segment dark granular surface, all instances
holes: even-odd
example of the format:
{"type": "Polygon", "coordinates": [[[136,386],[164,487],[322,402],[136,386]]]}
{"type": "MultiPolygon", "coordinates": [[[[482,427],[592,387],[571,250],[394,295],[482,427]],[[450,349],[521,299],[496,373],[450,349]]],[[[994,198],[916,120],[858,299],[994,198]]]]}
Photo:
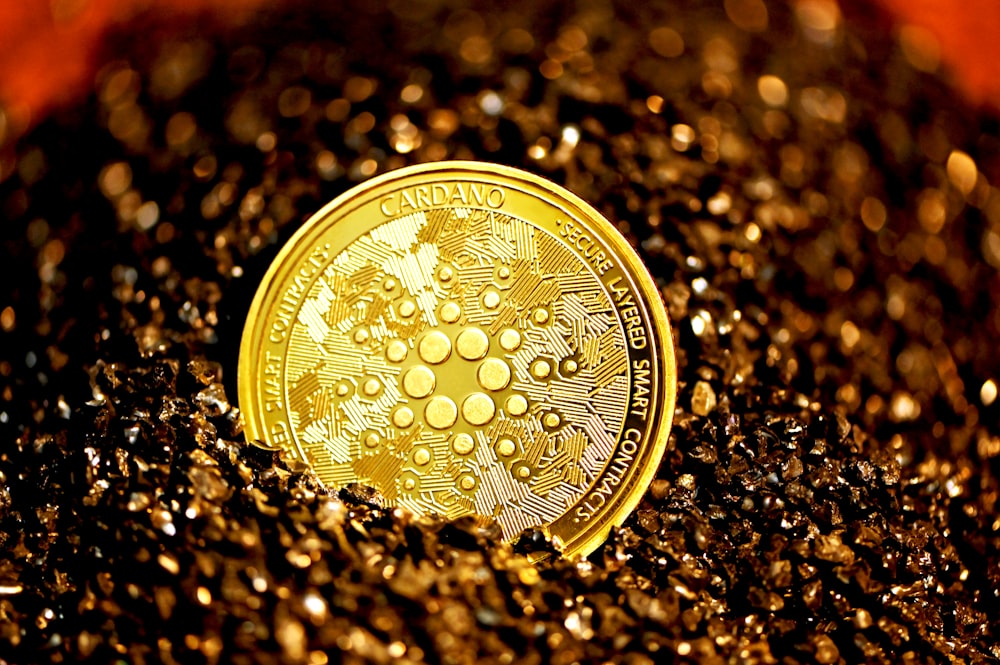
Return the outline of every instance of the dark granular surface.
{"type": "Polygon", "coordinates": [[[116,43],[88,101],[0,150],[4,290],[0,304],[0,649],[1,662],[502,662],[987,662],[1000,658],[998,462],[1000,196],[988,178],[1000,174],[998,121],[972,112],[934,75],[935,55],[917,40],[899,42],[875,16],[849,24],[824,0],[764,7],[758,0],[664,4],[586,2],[497,6],[423,0],[271,12],[239,31],[152,39],[141,20],[116,43]],[[669,304],[679,358],[679,403],[670,449],[639,509],[587,560],[529,563],[526,554],[552,547],[540,533],[527,533],[512,548],[466,522],[448,524],[384,509],[366,489],[324,490],[309,471],[243,440],[234,387],[238,341],[249,300],[276,249],[310,213],[357,181],[403,164],[446,158],[478,159],[518,165],[563,183],[606,213],[639,248],[669,304]]]}

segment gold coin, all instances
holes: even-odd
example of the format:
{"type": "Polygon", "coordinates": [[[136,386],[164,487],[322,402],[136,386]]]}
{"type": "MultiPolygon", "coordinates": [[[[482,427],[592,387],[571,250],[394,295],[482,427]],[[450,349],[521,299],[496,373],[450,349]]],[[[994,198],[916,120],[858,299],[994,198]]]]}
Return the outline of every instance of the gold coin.
{"type": "Polygon", "coordinates": [[[564,188],[518,169],[475,162],[443,162],[395,170],[352,189],[315,214],[279,253],[262,282],[251,307],[242,340],[238,377],[247,435],[309,462],[323,482],[335,487],[357,482],[377,488],[389,505],[456,518],[469,515],[495,522],[508,541],[530,527],[542,528],[563,543],[566,555],[588,554],[634,509],[659,465],[668,437],[675,402],[676,372],[669,322],[657,288],[629,243],[597,211],[564,188]]]}

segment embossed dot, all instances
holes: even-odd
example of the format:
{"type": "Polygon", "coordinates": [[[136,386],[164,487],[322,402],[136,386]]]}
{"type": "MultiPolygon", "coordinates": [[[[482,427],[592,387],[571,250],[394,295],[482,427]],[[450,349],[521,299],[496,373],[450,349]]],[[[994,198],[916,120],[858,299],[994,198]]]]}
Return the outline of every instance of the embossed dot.
{"type": "Polygon", "coordinates": [[[498,271],[498,276],[502,279],[508,279],[511,274],[510,269],[506,266],[501,266],[498,271]]]}
{"type": "Polygon", "coordinates": [[[371,397],[377,395],[381,388],[381,384],[377,379],[369,378],[362,384],[362,392],[367,396],[371,397]]]}
{"type": "Polygon", "coordinates": [[[383,283],[383,289],[388,292],[394,290],[397,284],[396,280],[392,278],[386,278],[383,283]]]}
{"type": "Polygon", "coordinates": [[[495,414],[495,405],[492,399],[488,396],[482,393],[477,392],[471,394],[463,401],[462,408],[462,414],[466,421],[473,425],[482,425],[491,421],[495,414]]]}
{"type": "Polygon", "coordinates": [[[550,316],[548,311],[543,308],[538,308],[533,312],[532,317],[533,321],[538,324],[544,324],[548,321],[550,316]]]}
{"type": "Polygon", "coordinates": [[[404,373],[402,380],[402,384],[404,391],[409,397],[418,399],[428,396],[433,392],[436,382],[436,378],[433,372],[427,367],[420,365],[411,368],[404,373]]]}
{"type": "Polygon", "coordinates": [[[557,414],[552,412],[548,412],[542,419],[543,425],[549,428],[554,428],[559,426],[561,422],[561,417],[557,414]]]}
{"type": "Polygon", "coordinates": [[[403,481],[402,485],[405,490],[412,490],[416,488],[416,480],[408,477],[403,481]]]}
{"type": "Polygon", "coordinates": [[[341,383],[337,385],[335,391],[337,396],[343,397],[347,395],[350,390],[349,386],[345,383],[341,383]]]}
{"type": "Polygon", "coordinates": [[[543,379],[548,377],[551,373],[551,366],[549,362],[545,360],[537,360],[530,365],[529,370],[532,376],[538,379],[543,379]]]}
{"type": "Polygon", "coordinates": [[[457,406],[450,398],[442,396],[435,396],[426,404],[424,415],[425,420],[429,426],[435,429],[445,429],[451,427],[455,422],[457,418],[457,406]]]}
{"type": "Polygon", "coordinates": [[[438,272],[438,279],[443,282],[449,282],[454,276],[454,272],[451,267],[446,266],[442,266],[438,272]]]}
{"type": "Polygon", "coordinates": [[[367,330],[363,329],[359,329],[355,331],[353,337],[354,341],[358,343],[362,343],[366,342],[369,338],[369,334],[367,330]]]}
{"type": "Polygon", "coordinates": [[[380,438],[378,434],[374,433],[369,433],[364,437],[363,441],[364,445],[370,448],[374,448],[379,444],[380,438]]]}
{"type": "Polygon", "coordinates": [[[415,304],[411,301],[408,300],[403,302],[399,306],[399,314],[404,318],[408,318],[413,316],[416,310],[415,304]]]}
{"type": "Polygon", "coordinates": [[[512,440],[505,438],[499,440],[497,444],[497,451],[501,456],[508,457],[512,455],[516,452],[516,445],[512,440]]]}
{"type": "Polygon", "coordinates": [[[411,409],[405,406],[397,409],[392,416],[392,420],[395,425],[400,428],[406,428],[413,424],[414,419],[414,415],[411,409]]]}
{"type": "Polygon", "coordinates": [[[488,309],[495,309],[499,304],[501,299],[499,294],[494,291],[488,291],[483,298],[483,302],[484,306],[488,309]]]}
{"type": "Polygon", "coordinates": [[[413,457],[414,463],[421,466],[426,464],[430,461],[431,457],[430,452],[426,449],[420,448],[415,451],[413,457]]]}
{"type": "Polygon", "coordinates": [[[577,371],[579,367],[577,362],[573,359],[569,359],[564,362],[563,366],[565,371],[569,373],[572,373],[577,371]]]}
{"type": "Polygon", "coordinates": [[[513,416],[519,416],[523,415],[527,412],[528,406],[527,400],[522,395],[512,395],[505,401],[505,406],[507,413],[513,416]]]}
{"type": "Polygon", "coordinates": [[[531,470],[526,466],[522,466],[517,469],[516,474],[520,479],[525,479],[529,478],[531,474],[531,470]]]}
{"type": "Polygon", "coordinates": [[[447,323],[454,323],[461,317],[461,307],[453,301],[447,301],[441,306],[440,315],[442,320],[447,323]]]}
{"type": "Polygon", "coordinates": [[[472,452],[474,448],[474,438],[470,435],[465,433],[461,433],[456,435],[452,442],[452,448],[455,453],[461,455],[466,455],[472,452]]]}
{"type": "Polygon", "coordinates": [[[463,476],[460,481],[460,487],[464,490],[468,491],[474,488],[476,483],[473,477],[469,476],[463,476]]]}
{"type": "Polygon", "coordinates": [[[437,364],[442,362],[450,356],[451,350],[451,343],[447,336],[439,331],[432,331],[423,336],[418,345],[418,351],[421,358],[426,362],[432,364],[437,364]]]}
{"type": "Polygon", "coordinates": [[[489,341],[485,333],[481,330],[477,328],[471,328],[462,331],[456,338],[456,348],[460,356],[467,360],[477,360],[483,358],[487,353],[489,346],[489,341]]]}
{"type": "Polygon", "coordinates": [[[408,353],[408,348],[405,342],[401,340],[393,340],[388,345],[386,349],[386,355],[387,359],[393,362],[400,362],[404,360],[408,353]]]}
{"type": "Polygon", "coordinates": [[[507,351],[514,351],[520,346],[521,340],[521,335],[517,332],[519,331],[509,328],[502,331],[499,338],[500,346],[507,351]]]}
{"type": "Polygon", "coordinates": [[[506,362],[497,358],[488,358],[481,363],[478,370],[477,377],[481,386],[487,390],[496,391],[504,389],[509,384],[511,377],[510,369],[506,362]]]}

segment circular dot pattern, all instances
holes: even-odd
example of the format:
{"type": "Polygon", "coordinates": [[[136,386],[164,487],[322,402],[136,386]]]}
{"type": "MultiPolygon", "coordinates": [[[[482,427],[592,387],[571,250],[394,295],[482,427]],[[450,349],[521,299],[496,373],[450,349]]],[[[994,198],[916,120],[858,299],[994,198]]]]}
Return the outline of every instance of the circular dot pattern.
{"type": "Polygon", "coordinates": [[[441,306],[440,312],[440,316],[443,321],[447,323],[454,323],[461,317],[461,308],[456,302],[448,301],[441,306]]]}
{"type": "Polygon", "coordinates": [[[451,342],[445,334],[439,331],[433,331],[424,335],[421,339],[418,345],[418,352],[422,360],[431,364],[439,364],[448,358],[451,353],[451,342]]]}
{"type": "Polygon", "coordinates": [[[473,437],[465,433],[461,433],[456,435],[452,443],[452,450],[457,454],[462,455],[466,455],[470,453],[474,450],[475,442],[473,437]]]}
{"type": "Polygon", "coordinates": [[[466,360],[477,360],[483,358],[487,354],[489,347],[489,341],[485,333],[477,328],[471,328],[462,331],[458,336],[456,340],[456,348],[459,355],[466,360]]]}
{"type": "Polygon", "coordinates": [[[393,412],[392,420],[395,425],[400,428],[406,428],[413,424],[414,418],[413,411],[409,408],[404,406],[397,409],[393,412]]]}
{"type": "Polygon", "coordinates": [[[509,328],[502,332],[499,339],[500,345],[505,351],[515,351],[521,345],[521,337],[519,332],[513,329],[509,328]]]}
{"type": "Polygon", "coordinates": [[[435,387],[436,382],[436,378],[433,372],[428,368],[422,365],[413,367],[406,371],[402,379],[402,384],[404,391],[409,397],[418,399],[426,397],[432,393],[435,387]]]}
{"type": "Polygon", "coordinates": [[[394,340],[389,343],[386,349],[386,355],[387,359],[393,362],[402,362],[408,356],[408,348],[405,342],[398,340],[394,340]]]}
{"type": "Polygon", "coordinates": [[[456,404],[450,398],[443,396],[435,396],[429,400],[425,408],[424,418],[429,426],[436,429],[447,429],[456,423],[458,411],[456,404]]]}
{"type": "Polygon", "coordinates": [[[477,392],[471,394],[463,400],[462,409],[462,416],[469,424],[479,426],[488,423],[494,417],[496,409],[493,400],[488,396],[482,393],[477,392]]]}
{"type": "Polygon", "coordinates": [[[506,388],[509,383],[511,378],[511,374],[509,366],[502,360],[495,358],[488,358],[480,364],[477,374],[478,381],[483,388],[492,391],[498,391],[506,388]]]}

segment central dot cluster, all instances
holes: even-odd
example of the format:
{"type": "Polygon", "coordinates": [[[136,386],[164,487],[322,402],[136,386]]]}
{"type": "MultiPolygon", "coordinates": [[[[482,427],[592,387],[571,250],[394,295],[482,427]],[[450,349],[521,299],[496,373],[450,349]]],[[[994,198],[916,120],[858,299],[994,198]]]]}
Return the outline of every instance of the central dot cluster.
{"type": "MultiPolygon", "coordinates": [[[[487,357],[490,347],[490,338],[480,328],[467,328],[460,331],[453,340],[441,330],[432,330],[419,338],[415,350],[421,363],[407,368],[401,376],[401,389],[407,397],[417,400],[428,398],[423,411],[423,421],[430,427],[437,430],[447,430],[456,424],[459,415],[471,426],[482,426],[493,420],[498,408],[491,394],[507,389],[512,379],[511,368],[503,358],[487,357]],[[460,406],[448,395],[434,395],[439,379],[432,368],[446,362],[454,354],[467,361],[478,362],[475,374],[480,391],[471,392],[462,399],[460,406]]],[[[393,340],[386,346],[385,355],[390,362],[401,363],[406,360],[412,350],[402,340],[393,340]]],[[[396,408],[391,415],[392,422],[397,428],[406,429],[414,424],[416,417],[411,406],[404,405],[396,408]]],[[[515,351],[521,344],[521,334],[511,328],[502,330],[498,338],[499,348],[509,352],[515,351]]],[[[528,409],[527,399],[520,395],[512,395],[504,402],[504,407],[511,416],[524,415],[528,409]]],[[[453,301],[446,301],[440,308],[441,320],[450,323],[457,322],[461,316],[461,306],[453,301]]],[[[459,434],[452,444],[457,454],[468,454],[474,448],[472,437],[459,434]]]]}

